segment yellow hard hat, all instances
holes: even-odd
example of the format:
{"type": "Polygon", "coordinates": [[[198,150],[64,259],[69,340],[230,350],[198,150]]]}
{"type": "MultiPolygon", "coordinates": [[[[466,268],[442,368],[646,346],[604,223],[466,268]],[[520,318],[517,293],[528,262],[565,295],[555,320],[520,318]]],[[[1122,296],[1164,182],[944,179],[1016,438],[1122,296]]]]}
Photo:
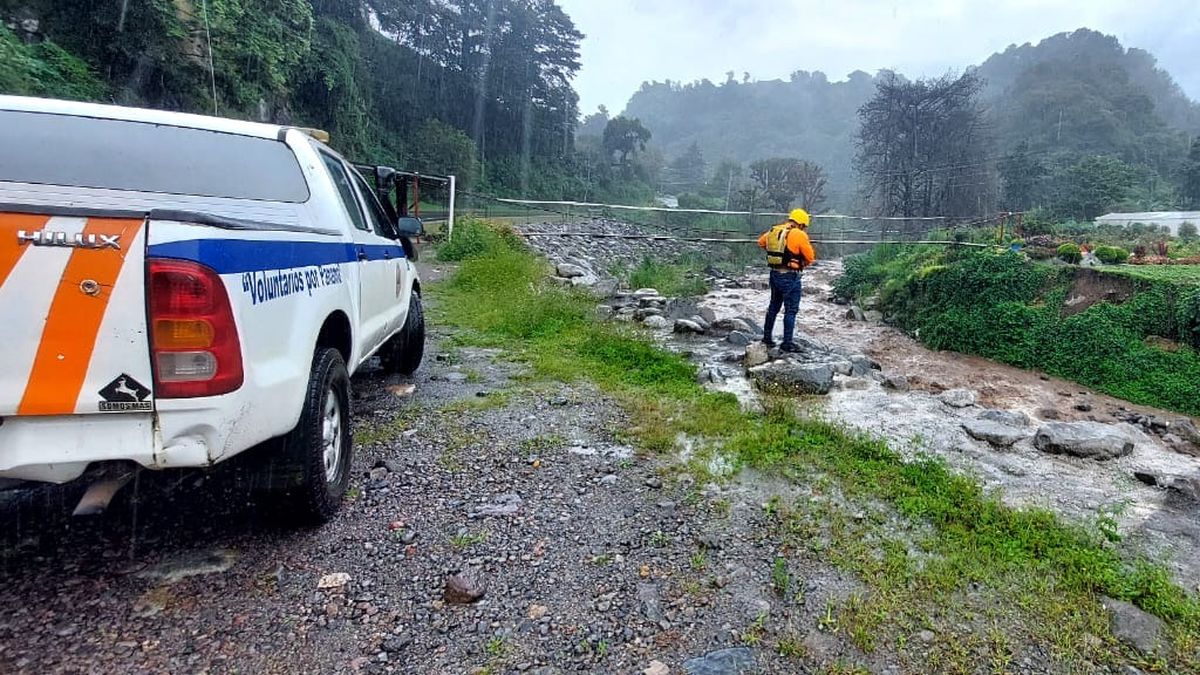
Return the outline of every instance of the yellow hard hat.
{"type": "Polygon", "coordinates": [[[803,209],[799,208],[791,211],[789,215],[790,220],[800,225],[806,226],[810,225],[810,221],[811,221],[809,213],[803,209]]]}

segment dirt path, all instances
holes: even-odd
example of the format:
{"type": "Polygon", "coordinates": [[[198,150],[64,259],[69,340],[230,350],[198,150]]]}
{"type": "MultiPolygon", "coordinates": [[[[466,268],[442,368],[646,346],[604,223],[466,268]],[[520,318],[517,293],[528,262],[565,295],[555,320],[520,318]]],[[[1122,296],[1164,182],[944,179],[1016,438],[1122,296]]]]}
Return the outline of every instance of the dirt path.
{"type": "MultiPolygon", "coordinates": [[[[847,308],[828,301],[833,279],[841,272],[839,263],[824,263],[807,272],[798,329],[830,345],[871,356],[881,364],[885,372],[904,375],[912,385],[912,392],[890,391],[874,381],[834,390],[822,406],[826,415],[867,432],[887,438],[893,446],[910,453],[931,452],[973,475],[1011,504],[1044,507],[1091,526],[1107,517],[1117,519],[1120,536],[1168,564],[1186,588],[1197,589],[1200,584],[1200,503],[1181,494],[1146,485],[1133,477],[1135,473],[1200,479],[1200,459],[1173,452],[1157,437],[1127,424],[1122,427],[1137,441],[1133,454],[1107,463],[1045,454],[1034,449],[1031,437],[1002,452],[965,434],[961,422],[975,418],[984,407],[1026,413],[1035,425],[1049,420],[1074,421],[1089,420],[1115,424],[1132,412],[1172,420],[1181,415],[1121,401],[1071,382],[961,354],[932,351],[897,330],[880,323],[846,319],[847,308]],[[979,405],[957,408],[943,404],[936,395],[955,388],[977,392],[979,405]]],[[[759,314],[769,299],[762,277],[754,276],[708,294],[701,304],[713,309],[719,318],[759,314]]],[[[744,396],[750,391],[743,378],[735,377],[723,386],[744,396]]],[[[716,362],[729,345],[710,347],[709,356],[716,362]]]]}

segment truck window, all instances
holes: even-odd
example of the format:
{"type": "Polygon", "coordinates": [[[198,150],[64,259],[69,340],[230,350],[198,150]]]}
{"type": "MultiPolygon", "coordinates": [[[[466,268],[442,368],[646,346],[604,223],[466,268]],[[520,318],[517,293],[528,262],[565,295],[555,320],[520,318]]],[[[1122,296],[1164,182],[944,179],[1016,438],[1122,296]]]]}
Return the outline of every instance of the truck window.
{"type": "Polygon", "coordinates": [[[57,114],[0,110],[0,181],[211,197],[300,203],[308,200],[309,192],[301,168],[290,147],[278,140],[191,128],[57,114]]]}
{"type": "Polygon", "coordinates": [[[329,154],[323,151],[319,153],[336,187],[343,206],[348,213],[355,227],[365,232],[370,230],[365,220],[346,171],[341,161],[329,154]]]}
{"type": "Polygon", "coordinates": [[[397,239],[394,230],[375,193],[358,171],[351,167],[350,172],[358,189],[363,201],[366,205],[367,216],[375,233],[381,237],[389,239],[397,239]]]}

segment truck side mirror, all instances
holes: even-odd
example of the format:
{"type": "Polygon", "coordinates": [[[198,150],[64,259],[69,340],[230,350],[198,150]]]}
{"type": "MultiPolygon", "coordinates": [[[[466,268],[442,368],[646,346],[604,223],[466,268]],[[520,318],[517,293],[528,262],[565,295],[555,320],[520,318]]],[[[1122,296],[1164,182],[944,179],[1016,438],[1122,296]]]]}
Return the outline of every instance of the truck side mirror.
{"type": "Polygon", "coordinates": [[[396,225],[397,233],[402,237],[416,237],[424,235],[424,229],[422,221],[418,218],[410,216],[402,216],[397,219],[396,225]]]}

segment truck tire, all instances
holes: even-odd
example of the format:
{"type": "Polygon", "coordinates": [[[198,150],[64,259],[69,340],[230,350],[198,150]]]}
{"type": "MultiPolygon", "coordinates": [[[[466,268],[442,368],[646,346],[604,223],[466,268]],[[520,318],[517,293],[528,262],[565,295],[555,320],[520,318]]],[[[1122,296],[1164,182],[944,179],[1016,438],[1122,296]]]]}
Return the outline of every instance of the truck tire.
{"type": "Polygon", "coordinates": [[[324,524],[335,515],[348,488],[351,469],[353,446],[350,424],[350,381],[342,355],[335,348],[319,347],[314,359],[300,419],[296,427],[282,439],[281,457],[293,470],[296,481],[285,493],[284,499],[290,515],[303,524],[324,524]]]}
{"type": "Polygon", "coordinates": [[[404,327],[383,347],[381,358],[384,369],[393,374],[411,375],[419,368],[424,354],[425,332],[425,325],[420,295],[414,290],[410,295],[409,309],[404,327]]]}

